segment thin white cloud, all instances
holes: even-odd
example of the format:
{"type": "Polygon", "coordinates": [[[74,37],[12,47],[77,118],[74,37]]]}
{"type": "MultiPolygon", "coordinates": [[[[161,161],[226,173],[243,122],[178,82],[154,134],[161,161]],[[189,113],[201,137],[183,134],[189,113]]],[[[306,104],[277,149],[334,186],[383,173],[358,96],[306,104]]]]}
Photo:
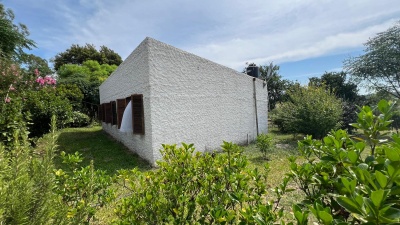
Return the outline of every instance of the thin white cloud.
{"type": "MultiPolygon", "coordinates": [[[[31,6],[25,4],[23,0],[13,0],[10,4],[29,10],[39,10],[41,21],[46,20],[46,26],[27,22],[22,13],[18,15],[22,23],[26,23],[34,36],[39,48],[48,57],[65,50],[73,44],[93,43],[97,46],[104,45],[116,51],[124,58],[148,35],[159,40],[230,67],[237,69],[243,68],[245,62],[255,62],[259,64],[265,64],[271,61],[280,63],[345,52],[360,47],[369,38],[393,25],[394,21],[400,18],[400,5],[397,0],[335,0],[318,1],[310,0],[284,0],[280,1],[262,0],[241,1],[237,0],[150,0],[146,1],[132,0],[111,1],[107,0],[38,0],[31,6]]],[[[29,21],[37,18],[28,18],[29,21]]]]}

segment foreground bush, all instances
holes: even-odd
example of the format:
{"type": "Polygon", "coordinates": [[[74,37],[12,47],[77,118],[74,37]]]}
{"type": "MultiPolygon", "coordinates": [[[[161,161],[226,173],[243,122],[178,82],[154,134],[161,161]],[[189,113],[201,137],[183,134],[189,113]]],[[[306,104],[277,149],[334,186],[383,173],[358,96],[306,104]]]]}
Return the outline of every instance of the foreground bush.
{"type": "MultiPolygon", "coordinates": [[[[123,171],[120,176],[130,191],[131,195],[121,200],[116,209],[119,219],[116,224],[243,224],[269,224],[277,220],[283,215],[281,210],[277,207],[278,201],[274,202],[267,199],[267,175],[266,171],[251,170],[247,168],[248,161],[241,153],[241,148],[231,143],[224,142],[222,146],[224,153],[202,154],[198,152],[194,153],[194,147],[183,143],[181,147],[174,145],[163,145],[163,160],[158,162],[159,169],[143,173],[137,170],[129,171],[123,171]]],[[[285,192],[286,186],[282,186],[281,193],[285,192]]]]}
{"type": "MultiPolygon", "coordinates": [[[[32,148],[27,140],[27,135],[20,134],[16,131],[13,136],[19,136],[24,138],[14,138],[14,143],[6,149],[2,143],[0,143],[0,224],[88,224],[95,219],[94,215],[97,210],[111,200],[113,196],[112,192],[108,188],[111,184],[111,178],[105,175],[102,171],[94,170],[93,166],[81,168],[77,164],[82,160],[78,154],[72,155],[62,155],[63,161],[69,165],[68,170],[56,169],[53,160],[56,155],[56,141],[57,137],[54,128],[51,133],[38,142],[37,148],[32,148]]],[[[55,120],[53,120],[52,127],[55,128],[55,120]]]]}
{"type": "Polygon", "coordinates": [[[301,218],[306,222],[308,213],[312,212],[321,224],[398,224],[400,220],[400,138],[398,134],[392,135],[389,142],[385,133],[389,128],[393,105],[385,101],[381,101],[375,109],[365,106],[361,108],[357,122],[351,125],[363,132],[363,138],[352,138],[343,130],[332,132],[321,140],[314,140],[309,136],[299,143],[299,149],[305,160],[303,163],[297,164],[294,157],[291,158],[291,171],[289,175],[303,192],[305,196],[304,200],[295,207],[296,218],[301,218]],[[363,156],[368,145],[370,153],[367,157],[363,156]]]}
{"type": "Polygon", "coordinates": [[[287,133],[299,133],[311,135],[315,138],[322,138],[331,130],[340,127],[340,122],[342,118],[342,108],[341,101],[335,97],[334,93],[330,93],[322,87],[307,86],[309,87],[294,87],[288,91],[289,99],[288,101],[277,105],[271,114],[271,118],[281,131],[287,133]]]}
{"type": "Polygon", "coordinates": [[[267,171],[252,170],[247,168],[247,160],[241,153],[240,147],[226,142],[222,145],[223,153],[195,153],[193,145],[184,144],[180,147],[173,145],[163,145],[163,160],[158,163],[159,169],[148,172],[141,172],[137,170],[120,172],[121,181],[130,192],[129,196],[121,199],[115,210],[119,218],[115,224],[294,224],[305,225],[311,223],[309,215],[313,214],[313,220],[321,224],[400,224],[400,136],[396,134],[387,139],[386,132],[390,127],[393,104],[381,100],[377,108],[361,107],[357,122],[352,125],[364,134],[360,137],[352,137],[344,130],[333,131],[321,140],[314,139],[310,136],[299,142],[300,160],[295,157],[290,157],[290,172],[283,179],[282,183],[273,189],[275,195],[268,195],[267,190],[267,171]],[[287,188],[289,183],[303,192],[305,199],[296,199],[291,211],[284,210],[279,204],[283,196],[292,189],[287,188]],[[369,155],[363,152],[369,148],[369,155]]]}

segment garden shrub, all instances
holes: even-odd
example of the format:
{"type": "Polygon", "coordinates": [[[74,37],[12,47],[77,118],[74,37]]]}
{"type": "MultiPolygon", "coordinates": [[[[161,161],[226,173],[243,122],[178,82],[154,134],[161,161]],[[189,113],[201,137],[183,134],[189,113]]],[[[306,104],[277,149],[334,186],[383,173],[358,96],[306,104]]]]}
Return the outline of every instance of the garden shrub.
{"type": "Polygon", "coordinates": [[[24,111],[30,112],[31,118],[31,122],[28,126],[30,133],[30,137],[39,137],[46,133],[50,130],[50,125],[51,116],[54,115],[58,118],[57,123],[57,128],[62,128],[66,126],[72,119],[72,107],[68,100],[56,94],[56,90],[50,87],[47,87],[27,92],[26,97],[24,101],[24,111]]]}
{"type": "Polygon", "coordinates": [[[77,111],[73,111],[72,113],[71,120],[68,124],[69,127],[83,127],[88,126],[91,122],[91,120],[89,116],[83,113],[77,111]]]}
{"type": "Polygon", "coordinates": [[[56,144],[57,136],[54,129],[56,125],[54,117],[50,134],[44,136],[38,143],[37,148],[32,148],[27,139],[27,135],[18,134],[17,129],[14,133],[14,136],[20,136],[24,138],[14,138],[14,143],[7,150],[1,142],[0,145],[0,224],[88,224],[94,220],[94,215],[97,210],[112,200],[113,196],[113,192],[108,188],[111,184],[111,177],[107,176],[103,171],[95,170],[92,165],[84,168],[79,168],[78,163],[82,160],[78,154],[72,155],[62,155],[64,161],[70,165],[67,170],[56,169],[53,160],[56,155],[56,144]]]}
{"type": "Polygon", "coordinates": [[[305,162],[298,164],[295,157],[290,158],[291,173],[287,176],[294,180],[305,195],[305,200],[294,207],[294,213],[306,223],[310,211],[321,224],[398,224],[400,220],[400,136],[396,134],[392,135],[390,142],[383,136],[388,129],[391,122],[390,117],[393,105],[383,100],[378,103],[378,108],[372,109],[367,106],[362,107],[357,122],[352,125],[363,132],[363,138],[351,138],[344,129],[332,132],[321,140],[315,140],[309,136],[299,143],[299,149],[305,162]],[[368,144],[371,151],[367,157],[363,156],[368,144]]]}
{"type": "Polygon", "coordinates": [[[340,127],[340,122],[342,118],[342,108],[341,101],[335,97],[334,93],[330,93],[322,87],[316,87],[312,86],[304,87],[295,87],[288,91],[289,101],[279,104],[278,104],[271,114],[271,118],[281,131],[288,133],[301,133],[311,135],[316,138],[321,138],[327,134],[331,130],[340,127]]]}
{"type": "MultiPolygon", "coordinates": [[[[222,147],[224,153],[203,153],[196,152],[192,144],[188,145],[183,142],[181,148],[174,145],[164,145],[161,151],[163,155],[162,161],[157,161],[159,169],[143,173],[137,170],[120,172],[121,182],[124,182],[131,194],[120,201],[115,210],[119,218],[116,224],[249,224],[270,224],[278,220],[283,214],[282,210],[275,205],[280,202],[269,201],[266,196],[267,175],[266,171],[253,170],[246,168],[248,161],[241,153],[241,147],[225,141],[222,147]]],[[[279,193],[284,193],[286,189],[286,184],[279,188],[279,193]]]]}
{"type": "Polygon", "coordinates": [[[256,140],[257,144],[257,146],[262,153],[264,158],[267,159],[267,154],[271,153],[274,147],[274,142],[273,138],[271,134],[262,134],[258,135],[256,140]]]}
{"type": "Polygon", "coordinates": [[[0,85],[0,96],[1,98],[0,107],[1,112],[0,117],[0,126],[2,134],[0,138],[6,146],[13,143],[13,137],[14,131],[28,125],[29,137],[39,137],[46,133],[50,130],[50,121],[52,115],[56,115],[58,119],[57,128],[63,127],[71,120],[72,110],[71,105],[63,92],[57,92],[55,79],[49,76],[41,77],[39,71],[35,70],[31,74],[22,70],[16,65],[9,61],[1,59],[0,62],[0,75],[3,81],[0,85]]]}

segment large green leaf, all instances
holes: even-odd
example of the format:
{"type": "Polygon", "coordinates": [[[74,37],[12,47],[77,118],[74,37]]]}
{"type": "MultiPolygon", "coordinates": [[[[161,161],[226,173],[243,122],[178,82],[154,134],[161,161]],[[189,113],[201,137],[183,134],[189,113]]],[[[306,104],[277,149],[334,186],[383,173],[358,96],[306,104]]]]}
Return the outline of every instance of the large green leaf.
{"type": "Polygon", "coordinates": [[[385,223],[394,222],[400,222],[400,209],[395,208],[391,207],[387,210],[384,210],[386,211],[382,214],[380,216],[388,220],[389,221],[385,223]]]}
{"type": "Polygon", "coordinates": [[[353,150],[350,150],[347,155],[348,159],[349,157],[350,162],[354,164],[355,163],[356,163],[358,158],[358,154],[353,150]]]}
{"type": "Polygon", "coordinates": [[[381,204],[386,198],[387,192],[385,194],[385,191],[381,189],[380,190],[374,191],[370,194],[372,195],[370,196],[372,201],[376,208],[380,208],[381,204]]]}
{"type": "Polygon", "coordinates": [[[385,188],[387,184],[388,179],[387,178],[384,174],[379,171],[376,171],[375,174],[376,179],[378,182],[381,188],[385,188]]]}
{"type": "Polygon", "coordinates": [[[340,205],[348,211],[352,213],[361,214],[362,214],[362,210],[361,206],[358,205],[356,201],[353,201],[353,200],[349,198],[344,196],[341,196],[336,199],[339,205],[340,205]]]}
{"type": "Polygon", "coordinates": [[[350,181],[345,177],[341,177],[341,180],[345,188],[347,189],[348,193],[352,193],[356,190],[355,189],[357,182],[356,180],[350,180],[350,181]]]}
{"type": "Polygon", "coordinates": [[[385,153],[388,159],[392,161],[392,162],[396,161],[400,161],[400,156],[399,151],[398,149],[390,148],[385,148],[385,153]]]}
{"type": "Polygon", "coordinates": [[[332,223],[333,219],[332,215],[329,213],[324,211],[320,211],[319,213],[319,217],[322,221],[324,224],[329,225],[332,223]]]}

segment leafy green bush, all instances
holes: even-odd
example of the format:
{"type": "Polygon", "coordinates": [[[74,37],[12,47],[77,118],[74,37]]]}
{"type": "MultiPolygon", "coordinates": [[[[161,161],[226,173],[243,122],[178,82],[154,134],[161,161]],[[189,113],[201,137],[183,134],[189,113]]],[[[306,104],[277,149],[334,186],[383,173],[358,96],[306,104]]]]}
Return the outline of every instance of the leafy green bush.
{"type": "Polygon", "coordinates": [[[91,122],[91,120],[89,116],[83,113],[77,111],[73,111],[72,113],[71,120],[68,124],[69,127],[83,127],[88,126],[91,122]]]}
{"type": "Polygon", "coordinates": [[[54,190],[56,194],[60,197],[63,208],[69,223],[72,224],[87,224],[94,219],[95,214],[97,210],[113,200],[114,198],[114,193],[113,189],[109,189],[109,187],[112,183],[112,178],[106,175],[105,171],[97,170],[95,171],[92,160],[90,166],[84,167],[78,167],[79,163],[82,162],[81,155],[77,152],[74,154],[66,154],[62,151],[61,155],[63,162],[69,166],[69,170],[61,170],[63,169],[54,170],[55,176],[54,182],[56,186],[54,190]]]}
{"type": "Polygon", "coordinates": [[[50,121],[53,114],[57,117],[57,128],[62,128],[66,126],[72,119],[72,107],[68,100],[56,94],[56,90],[53,88],[47,87],[49,88],[40,88],[42,89],[27,92],[26,97],[24,101],[24,111],[30,112],[31,116],[31,122],[28,126],[30,133],[30,137],[39,137],[46,133],[50,130],[50,121]]]}
{"type": "Polygon", "coordinates": [[[312,86],[304,87],[295,87],[288,91],[289,101],[277,105],[271,114],[271,118],[281,131],[291,133],[301,133],[311,135],[316,138],[321,138],[327,134],[331,130],[340,127],[340,123],[342,115],[342,108],[341,101],[335,97],[335,95],[327,91],[322,87],[316,87],[312,86]]]}
{"type": "Polygon", "coordinates": [[[59,128],[64,126],[71,118],[71,105],[65,95],[57,92],[55,88],[55,80],[49,76],[41,77],[38,69],[31,74],[24,71],[11,62],[0,60],[0,75],[3,81],[0,85],[0,96],[1,98],[0,107],[1,112],[0,117],[0,125],[2,136],[0,139],[6,145],[13,143],[13,138],[14,130],[20,129],[28,124],[29,137],[39,137],[46,133],[50,130],[50,120],[52,115],[56,115],[59,119],[57,124],[59,128]]]}
{"type": "Polygon", "coordinates": [[[262,153],[265,159],[266,158],[267,160],[267,154],[271,152],[273,150],[274,146],[274,141],[272,136],[270,135],[272,134],[261,134],[259,135],[258,135],[256,140],[257,142],[257,146],[262,153]]]}
{"type": "MultiPolygon", "coordinates": [[[[247,160],[241,153],[241,148],[231,143],[224,142],[222,146],[224,153],[203,154],[196,152],[192,144],[188,145],[183,142],[181,148],[174,145],[164,145],[162,150],[163,160],[158,162],[159,169],[142,173],[137,170],[120,172],[121,182],[124,182],[131,194],[119,202],[115,210],[120,219],[115,224],[242,224],[269,224],[276,221],[284,214],[276,205],[274,201],[268,201],[266,194],[267,174],[256,169],[247,169],[247,160]]],[[[279,193],[284,193],[286,189],[286,184],[279,188],[279,193]]]]}
{"type": "Polygon", "coordinates": [[[78,169],[77,164],[82,160],[79,155],[63,155],[64,159],[70,166],[68,170],[56,170],[53,160],[56,155],[56,142],[57,136],[54,129],[56,125],[55,119],[53,118],[51,133],[43,137],[38,143],[37,148],[32,148],[27,140],[27,135],[20,135],[16,129],[14,135],[23,137],[22,139],[18,138],[14,138],[14,143],[5,149],[2,143],[0,143],[0,224],[88,224],[93,221],[95,212],[111,200],[113,196],[112,191],[108,188],[111,183],[111,178],[105,175],[103,171],[94,170],[92,166],[78,169]]]}
{"type": "Polygon", "coordinates": [[[352,139],[343,129],[331,133],[322,140],[314,140],[309,136],[299,143],[299,148],[305,161],[299,165],[294,157],[290,157],[291,167],[290,178],[294,180],[305,195],[304,201],[293,209],[296,216],[306,222],[310,210],[321,224],[392,224],[400,222],[400,137],[397,133],[391,137],[391,141],[385,141],[381,135],[389,127],[392,105],[384,100],[379,102],[377,109],[364,106],[358,115],[359,119],[353,126],[364,131],[364,139],[352,139]],[[372,152],[368,157],[363,157],[363,153],[368,144],[372,152]]]}

